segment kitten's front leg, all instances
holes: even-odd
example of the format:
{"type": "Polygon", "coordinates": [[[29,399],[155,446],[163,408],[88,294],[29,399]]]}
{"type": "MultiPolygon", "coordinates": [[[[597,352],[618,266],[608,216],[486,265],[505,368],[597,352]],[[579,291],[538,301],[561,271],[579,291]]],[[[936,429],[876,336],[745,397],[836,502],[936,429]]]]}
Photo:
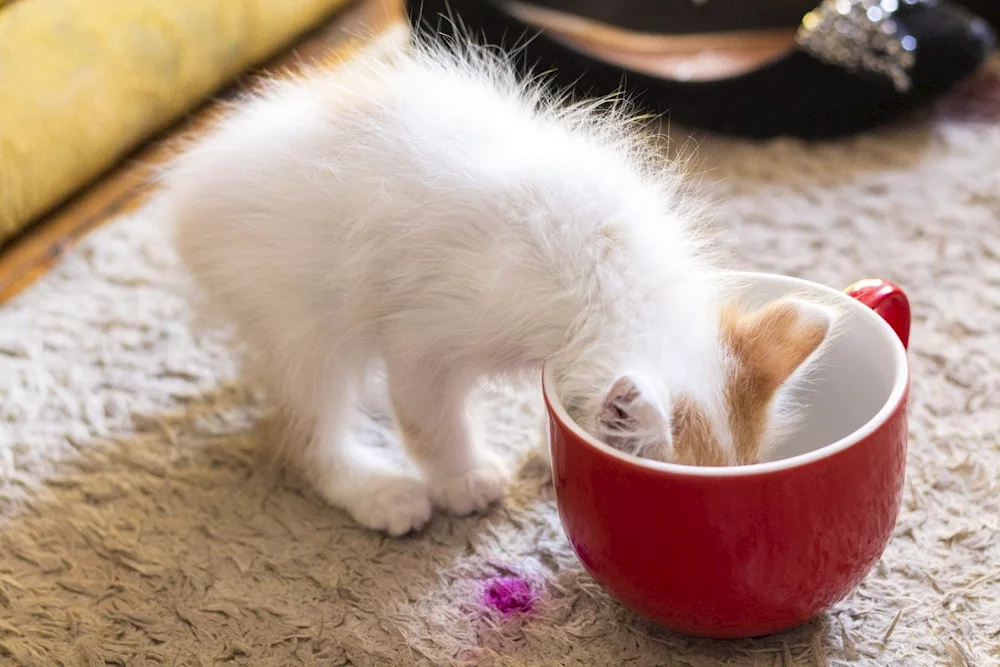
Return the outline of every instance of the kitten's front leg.
{"type": "Polygon", "coordinates": [[[432,501],[438,506],[459,515],[485,510],[489,505],[503,498],[510,473],[499,457],[485,448],[471,437],[466,408],[468,387],[444,371],[436,370],[430,377],[425,369],[436,368],[434,364],[396,363],[389,366],[390,393],[401,437],[409,453],[425,472],[432,501]]]}

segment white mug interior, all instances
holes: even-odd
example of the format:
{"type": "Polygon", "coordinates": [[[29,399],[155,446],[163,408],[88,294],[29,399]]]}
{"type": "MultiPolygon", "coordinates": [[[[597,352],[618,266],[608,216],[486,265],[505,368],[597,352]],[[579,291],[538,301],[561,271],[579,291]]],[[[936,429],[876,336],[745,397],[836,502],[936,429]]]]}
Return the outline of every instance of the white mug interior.
{"type": "Polygon", "coordinates": [[[908,385],[909,373],[906,351],[898,337],[884,319],[867,306],[841,291],[805,280],[770,274],[735,272],[728,274],[736,286],[740,300],[750,306],[757,306],[788,295],[817,300],[837,307],[840,313],[835,336],[823,352],[816,367],[808,373],[808,381],[797,384],[793,396],[803,407],[801,427],[773,451],[767,462],[747,466],[717,467],[698,467],[664,463],[631,457],[600,442],[575,424],[562,406],[548,370],[543,373],[543,385],[558,418],[589,444],[620,458],[626,458],[641,465],[700,475],[749,474],[767,472],[807,463],[832,454],[856,443],[874,431],[890,417],[903,399],[908,385]]]}

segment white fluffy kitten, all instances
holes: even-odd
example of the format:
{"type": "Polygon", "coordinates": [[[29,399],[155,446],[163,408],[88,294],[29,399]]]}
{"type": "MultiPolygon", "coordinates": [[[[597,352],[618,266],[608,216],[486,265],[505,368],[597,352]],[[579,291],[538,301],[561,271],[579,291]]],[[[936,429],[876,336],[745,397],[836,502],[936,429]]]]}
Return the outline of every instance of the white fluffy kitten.
{"type": "Polygon", "coordinates": [[[502,62],[471,49],[460,56],[424,45],[392,54],[361,56],[334,69],[271,84],[267,90],[237,107],[163,175],[180,255],[215,312],[234,323],[248,352],[248,367],[307,438],[284,443],[288,453],[324,497],[370,527],[401,535],[427,522],[433,505],[461,514],[484,509],[503,495],[508,472],[470,436],[465,399],[478,380],[554,366],[563,397],[585,429],[633,454],[699,464],[754,461],[779,429],[778,389],[826,337],[830,314],[821,308],[788,301],[754,314],[721,307],[713,274],[702,259],[675,191],[680,177],[635,136],[621,113],[558,105],[536,87],[520,84],[502,62]],[[419,473],[348,437],[362,381],[375,363],[386,368],[391,403],[401,438],[419,473]]]}

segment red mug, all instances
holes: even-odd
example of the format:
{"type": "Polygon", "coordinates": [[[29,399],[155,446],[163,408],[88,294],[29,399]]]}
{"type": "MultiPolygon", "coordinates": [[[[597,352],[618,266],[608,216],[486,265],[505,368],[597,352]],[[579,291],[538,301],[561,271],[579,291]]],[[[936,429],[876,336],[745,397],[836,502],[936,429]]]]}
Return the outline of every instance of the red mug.
{"type": "Polygon", "coordinates": [[[811,295],[843,305],[841,332],[828,348],[818,381],[803,391],[822,391],[822,400],[807,400],[807,426],[768,462],[740,467],[694,467],[643,460],[616,451],[587,434],[570,419],[560,402],[547,368],[543,376],[554,487],[559,516],[570,543],[587,572],[614,598],[648,620],[678,632],[719,639],[761,636],[785,630],[809,620],[847,596],[872,570],[890,540],[899,513],[907,447],[907,406],[910,378],[906,352],[910,323],[909,302],[900,287],[880,280],[862,281],[841,292],[807,281],[775,275],[735,273],[747,299],[761,303],[791,293],[811,295]]]}

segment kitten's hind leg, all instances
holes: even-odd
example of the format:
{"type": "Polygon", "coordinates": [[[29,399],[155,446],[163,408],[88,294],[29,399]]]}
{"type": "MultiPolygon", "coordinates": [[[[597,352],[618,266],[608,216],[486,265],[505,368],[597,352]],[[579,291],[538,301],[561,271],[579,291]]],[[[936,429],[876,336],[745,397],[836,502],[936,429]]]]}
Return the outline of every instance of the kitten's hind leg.
{"type": "Polygon", "coordinates": [[[435,363],[393,360],[388,364],[390,397],[401,437],[409,453],[425,472],[432,501],[438,506],[459,515],[481,511],[504,496],[509,473],[500,458],[472,439],[467,411],[468,384],[435,363]]]}
{"type": "Polygon", "coordinates": [[[426,485],[420,474],[388,449],[378,447],[366,440],[363,427],[358,421],[368,418],[360,413],[356,391],[346,382],[340,386],[331,388],[316,405],[317,415],[310,429],[311,436],[306,446],[299,451],[300,468],[317,492],[333,505],[343,508],[357,521],[366,527],[399,536],[421,528],[431,517],[431,506],[426,485]]]}

